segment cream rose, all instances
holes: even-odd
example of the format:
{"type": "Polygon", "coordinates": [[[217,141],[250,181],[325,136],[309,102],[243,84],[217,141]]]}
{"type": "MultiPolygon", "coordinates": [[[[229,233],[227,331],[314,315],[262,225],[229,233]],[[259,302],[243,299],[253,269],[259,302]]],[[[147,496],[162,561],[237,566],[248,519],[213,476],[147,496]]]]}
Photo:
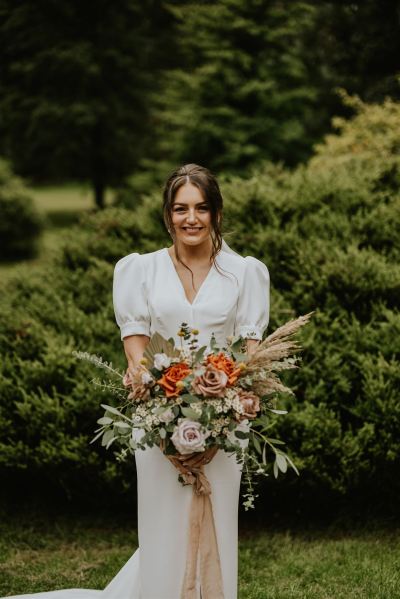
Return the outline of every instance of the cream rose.
{"type": "Polygon", "coordinates": [[[201,452],[205,450],[205,442],[210,433],[208,431],[204,432],[202,425],[198,422],[193,421],[186,419],[182,419],[180,423],[175,428],[171,438],[174,445],[178,452],[184,455],[194,452],[201,452]]]}
{"type": "Polygon", "coordinates": [[[208,364],[203,373],[195,377],[192,382],[192,386],[195,393],[210,397],[223,397],[228,380],[227,374],[223,371],[216,368],[211,364],[208,364]]]}
{"type": "Polygon", "coordinates": [[[158,353],[154,354],[154,366],[157,370],[162,371],[164,368],[168,368],[171,364],[171,359],[164,353],[158,353]]]}
{"type": "Polygon", "coordinates": [[[165,409],[162,413],[158,415],[159,420],[164,423],[167,424],[168,424],[174,420],[175,416],[173,410],[170,408],[165,409]]]}

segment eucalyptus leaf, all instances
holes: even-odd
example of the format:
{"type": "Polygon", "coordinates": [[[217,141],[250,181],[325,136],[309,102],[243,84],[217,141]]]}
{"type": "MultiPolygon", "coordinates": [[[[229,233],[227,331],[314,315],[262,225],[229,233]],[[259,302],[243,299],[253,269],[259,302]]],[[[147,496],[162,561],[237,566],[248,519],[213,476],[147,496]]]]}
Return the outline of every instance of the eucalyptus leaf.
{"type": "Polygon", "coordinates": [[[197,351],[194,357],[194,361],[195,363],[199,362],[203,359],[204,353],[207,347],[206,345],[201,347],[197,350],[197,351]]]}
{"type": "Polygon", "coordinates": [[[95,436],[90,442],[89,444],[92,444],[94,442],[103,435],[103,429],[104,431],[103,427],[100,432],[96,435],[95,436]]]}
{"type": "Polygon", "coordinates": [[[262,460],[263,464],[266,464],[267,463],[266,456],[266,445],[265,443],[262,451],[262,460]]]}
{"type": "Polygon", "coordinates": [[[186,393],[181,396],[184,401],[188,403],[197,403],[201,401],[201,398],[197,396],[187,393],[186,393]]]}
{"type": "Polygon", "coordinates": [[[166,432],[165,428],[161,428],[160,427],[159,432],[161,439],[165,439],[167,434],[167,430],[166,432]]]}
{"type": "Polygon", "coordinates": [[[267,408],[269,411],[275,414],[286,414],[289,412],[286,410],[279,410],[277,409],[267,408]]]}
{"type": "Polygon", "coordinates": [[[104,433],[101,443],[103,447],[104,446],[107,445],[109,441],[113,438],[114,438],[114,432],[110,429],[104,433]]]}
{"type": "Polygon", "coordinates": [[[259,454],[263,453],[262,452],[261,446],[258,438],[254,435],[253,436],[253,442],[254,446],[259,454]]]}
{"type": "Polygon", "coordinates": [[[244,342],[244,339],[240,336],[239,335],[238,339],[233,342],[230,347],[231,352],[239,352],[241,349],[244,342]]]}
{"type": "Polygon", "coordinates": [[[111,446],[114,441],[116,441],[117,437],[114,437],[112,438],[108,441],[106,445],[106,449],[107,449],[111,446]]]}
{"type": "Polygon", "coordinates": [[[125,416],[116,408],[115,407],[104,404],[101,404],[101,408],[102,406],[106,411],[111,413],[122,417],[125,418],[125,416]]]}
{"type": "Polygon", "coordinates": [[[181,407],[181,411],[184,416],[190,419],[194,420],[198,420],[200,416],[196,411],[189,407],[181,407]]]}
{"type": "Polygon", "coordinates": [[[290,458],[290,457],[285,454],[286,455],[286,459],[298,476],[300,474],[297,468],[293,462],[290,458]]]}
{"type": "Polygon", "coordinates": [[[105,425],[110,424],[113,422],[113,419],[105,416],[97,420],[97,423],[101,425],[105,425]]]}
{"type": "Polygon", "coordinates": [[[130,429],[131,427],[131,425],[126,422],[122,421],[115,421],[114,424],[114,426],[117,426],[119,428],[126,429],[130,429]]]}
{"type": "Polygon", "coordinates": [[[277,453],[276,456],[276,462],[278,467],[281,472],[286,473],[287,469],[287,464],[286,459],[284,455],[280,453],[277,453]]]}

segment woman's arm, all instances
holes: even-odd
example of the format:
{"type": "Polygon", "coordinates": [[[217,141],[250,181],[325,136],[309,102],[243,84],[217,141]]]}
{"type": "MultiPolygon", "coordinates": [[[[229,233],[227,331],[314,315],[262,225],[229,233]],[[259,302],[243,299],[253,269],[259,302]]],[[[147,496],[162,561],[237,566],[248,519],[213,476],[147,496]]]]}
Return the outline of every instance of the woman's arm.
{"type": "Polygon", "coordinates": [[[128,364],[128,370],[132,370],[140,365],[140,360],[142,359],[144,351],[146,347],[150,340],[150,337],[143,335],[131,335],[123,338],[124,349],[128,364]]]}
{"type": "Polygon", "coordinates": [[[247,351],[247,353],[249,357],[253,354],[260,342],[259,340],[253,339],[246,339],[247,351]]]}

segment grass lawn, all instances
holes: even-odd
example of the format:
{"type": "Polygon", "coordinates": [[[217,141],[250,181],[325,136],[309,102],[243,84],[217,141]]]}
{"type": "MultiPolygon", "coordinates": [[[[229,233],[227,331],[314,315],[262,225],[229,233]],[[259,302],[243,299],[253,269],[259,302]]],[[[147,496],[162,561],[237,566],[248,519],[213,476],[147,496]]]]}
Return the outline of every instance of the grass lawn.
{"type": "MultiPolygon", "coordinates": [[[[51,257],[58,246],[62,232],[78,221],[81,213],[94,209],[94,203],[92,191],[89,187],[76,184],[68,184],[60,186],[50,186],[29,188],[29,192],[40,212],[45,215],[47,226],[40,240],[40,248],[37,258],[0,264],[0,283],[5,283],[18,274],[29,273],[29,269],[45,264],[51,257]]],[[[110,205],[112,201],[112,193],[110,189],[106,195],[106,205],[110,205]]]]}
{"type": "MultiPolygon", "coordinates": [[[[344,532],[336,529],[307,532],[297,531],[276,531],[267,529],[258,531],[242,530],[240,534],[239,553],[239,599],[400,599],[400,542],[398,531],[379,530],[344,532]]],[[[3,518],[0,527],[0,595],[15,594],[75,587],[103,589],[138,547],[138,538],[132,523],[115,522],[111,518],[95,519],[65,517],[46,520],[24,517],[3,518]]]]}
{"type": "MultiPolygon", "coordinates": [[[[29,188],[29,192],[39,210],[47,214],[51,214],[59,212],[73,212],[78,213],[85,210],[89,210],[94,208],[94,202],[92,189],[88,186],[73,183],[56,186],[45,186],[29,188]]],[[[112,193],[109,189],[106,194],[106,204],[111,203],[112,197],[112,193]]]]}

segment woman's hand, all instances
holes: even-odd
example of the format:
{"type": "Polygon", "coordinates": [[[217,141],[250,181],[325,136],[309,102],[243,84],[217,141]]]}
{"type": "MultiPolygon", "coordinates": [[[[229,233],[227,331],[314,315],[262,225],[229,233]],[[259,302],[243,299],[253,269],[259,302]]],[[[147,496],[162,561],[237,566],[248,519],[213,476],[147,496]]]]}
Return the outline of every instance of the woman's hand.
{"type": "Polygon", "coordinates": [[[259,340],[251,339],[247,339],[246,342],[247,347],[247,351],[248,357],[251,357],[254,353],[260,343],[260,341],[259,340]]]}

